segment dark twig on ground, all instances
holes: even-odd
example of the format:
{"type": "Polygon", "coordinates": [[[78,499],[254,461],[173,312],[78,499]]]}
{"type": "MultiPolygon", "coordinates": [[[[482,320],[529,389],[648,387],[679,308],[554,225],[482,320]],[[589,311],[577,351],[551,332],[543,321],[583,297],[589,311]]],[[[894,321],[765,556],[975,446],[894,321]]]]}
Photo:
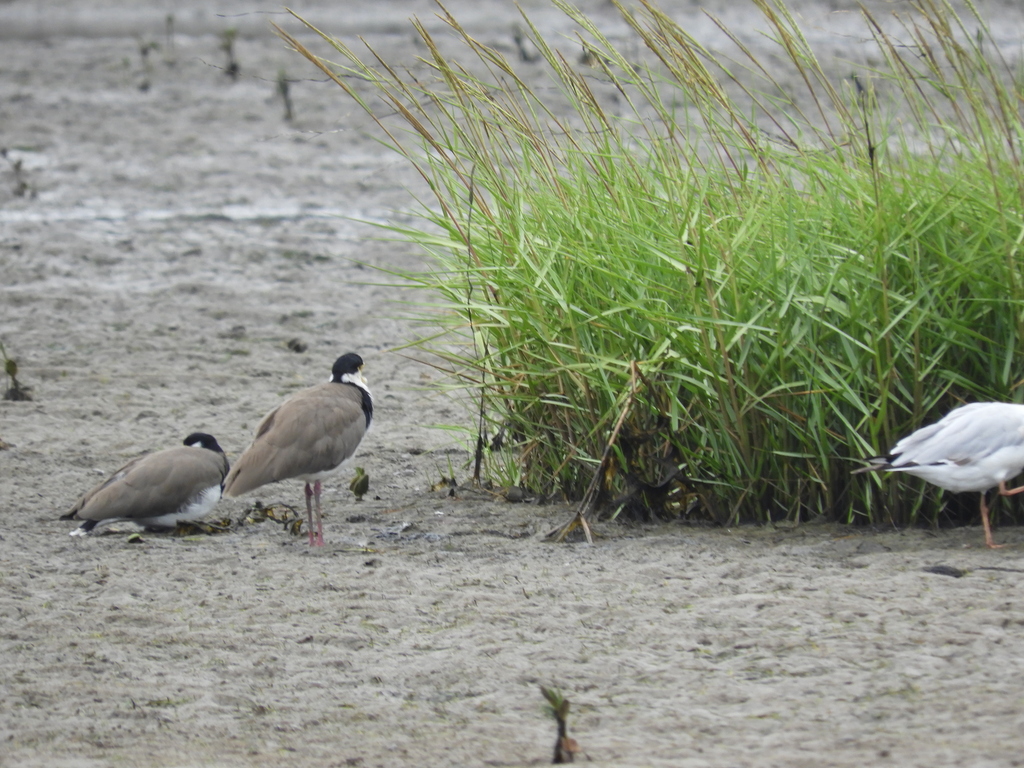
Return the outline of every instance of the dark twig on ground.
{"type": "Polygon", "coordinates": [[[26,180],[22,160],[13,158],[9,154],[5,147],[0,150],[0,156],[7,160],[11,167],[14,178],[14,182],[12,192],[16,197],[33,196],[31,187],[26,180]]]}
{"type": "Polygon", "coordinates": [[[234,46],[237,38],[237,29],[233,28],[229,28],[224,31],[221,36],[221,47],[227,57],[227,63],[225,69],[226,74],[234,81],[240,73],[240,66],[235,56],[234,46]]]}
{"type": "Polygon", "coordinates": [[[0,355],[4,360],[4,369],[9,381],[9,385],[3,396],[3,400],[14,401],[32,401],[31,389],[21,384],[17,378],[18,368],[16,361],[8,357],[2,343],[0,343],[0,355]]]}
{"type": "Polygon", "coordinates": [[[567,717],[571,703],[559,691],[541,686],[541,691],[549,703],[549,711],[556,721],[557,727],[557,736],[554,748],[552,763],[556,764],[573,763],[576,755],[580,750],[578,743],[567,735],[567,717]]]}

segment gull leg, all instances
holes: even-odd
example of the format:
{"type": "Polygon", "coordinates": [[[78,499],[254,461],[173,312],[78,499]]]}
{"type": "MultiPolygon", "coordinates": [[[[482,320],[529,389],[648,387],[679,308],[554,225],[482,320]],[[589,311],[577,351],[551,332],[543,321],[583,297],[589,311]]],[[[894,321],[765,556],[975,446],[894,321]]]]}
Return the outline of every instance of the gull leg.
{"type": "MultiPolygon", "coordinates": [[[[1005,481],[999,483],[998,492],[1000,496],[1013,496],[1024,492],[1024,485],[1011,489],[1006,488],[1005,481]]],[[[983,510],[983,522],[986,532],[986,544],[991,548],[999,548],[992,543],[988,525],[987,515],[983,510]]],[[[982,502],[984,506],[984,493],[982,502]]]]}
{"type": "MultiPolygon", "coordinates": [[[[981,517],[984,530],[986,546],[993,549],[997,548],[1001,548],[1006,545],[996,545],[992,537],[989,519],[989,508],[985,501],[986,492],[982,492],[980,504],[981,517]]],[[[1000,494],[1004,495],[1005,485],[1000,483],[1000,494]]],[[[1024,487],[1014,490],[1024,491],[1024,487]]]]}
{"type": "Polygon", "coordinates": [[[314,546],[313,517],[312,506],[312,500],[313,492],[308,482],[305,485],[305,494],[307,510],[307,514],[309,542],[309,546],[314,546]]]}
{"type": "Polygon", "coordinates": [[[314,484],[315,508],[316,512],[317,534],[315,542],[311,544],[315,546],[323,546],[324,542],[322,528],[322,522],[321,501],[320,499],[322,487],[318,479],[314,484]]]}
{"type": "Polygon", "coordinates": [[[1011,489],[1006,488],[1005,482],[1001,482],[999,485],[999,494],[1003,496],[1010,496],[1022,493],[1024,493],[1024,485],[1011,489]]]}

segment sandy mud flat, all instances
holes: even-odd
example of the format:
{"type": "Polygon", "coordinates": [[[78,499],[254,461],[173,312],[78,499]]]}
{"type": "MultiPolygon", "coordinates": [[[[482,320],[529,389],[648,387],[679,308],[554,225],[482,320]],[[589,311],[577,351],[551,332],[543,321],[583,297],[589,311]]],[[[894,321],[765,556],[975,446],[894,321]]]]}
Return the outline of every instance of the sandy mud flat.
{"type": "MultiPolygon", "coordinates": [[[[567,518],[565,507],[513,504],[485,491],[430,490],[445,474],[467,479],[465,447],[432,424],[469,423],[459,405],[430,389],[436,372],[390,350],[420,333],[399,302],[413,298],[374,269],[417,269],[420,255],[357,220],[382,221],[412,207],[419,180],[376,142],[368,120],[267,31],[267,18],[249,3],[0,2],[0,143],[21,173],[0,157],[0,335],[35,400],[0,404],[0,568],[0,765],[87,768],[114,766],[515,766],[549,762],[554,735],[538,686],[558,687],[571,701],[570,731],[592,763],[611,766],[1011,766],[1024,760],[1024,530],[997,528],[1004,550],[986,551],[979,528],[944,531],[865,531],[826,525],[726,529],[600,525],[596,544],[546,544],[542,535],[567,518]],[[78,495],[132,456],[178,443],[195,429],[213,433],[233,459],[243,450],[259,417],[290,391],[324,380],[336,355],[358,350],[376,398],[376,423],[357,455],[371,477],[370,495],[355,503],[344,476],[326,484],[326,547],[316,551],[269,520],[214,536],[129,535],[131,525],[85,539],[67,536],[74,524],[56,519],[78,495]],[[221,32],[236,26],[237,79],[227,76],[221,32]],[[276,87],[282,70],[290,79],[295,118],[288,123],[276,87]]],[[[412,65],[416,50],[405,18],[433,14],[430,3],[384,1],[347,12],[326,1],[298,7],[325,28],[350,38],[361,33],[390,56],[412,65]]],[[[826,56],[858,58],[864,50],[855,16],[827,4],[797,3],[826,56]]],[[[514,6],[492,1],[451,6],[481,38],[513,55],[514,6]]],[[[302,484],[292,481],[220,504],[215,517],[240,518],[251,502],[302,504],[302,484]]],[[[714,45],[716,31],[691,2],[665,4],[714,45]]],[[[761,39],[746,2],[720,9],[754,43],[761,39]]],[[[569,30],[559,14],[538,0],[525,4],[554,37],[569,30]]],[[[1008,42],[1019,39],[1019,11],[988,4],[1008,42]]],[[[616,34],[626,34],[608,3],[584,4],[616,34]]]]}

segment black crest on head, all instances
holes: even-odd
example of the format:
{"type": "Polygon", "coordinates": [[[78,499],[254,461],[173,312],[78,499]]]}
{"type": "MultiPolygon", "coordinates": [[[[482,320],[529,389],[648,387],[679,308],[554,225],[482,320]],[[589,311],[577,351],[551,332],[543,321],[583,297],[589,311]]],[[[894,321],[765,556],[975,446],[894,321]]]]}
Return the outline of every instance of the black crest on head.
{"type": "Polygon", "coordinates": [[[357,374],[363,363],[362,357],[355,353],[348,353],[338,358],[335,362],[332,369],[332,381],[336,382],[340,382],[344,374],[357,374]]]}
{"type": "Polygon", "coordinates": [[[190,447],[198,445],[202,447],[219,453],[223,453],[222,449],[215,438],[211,435],[206,433],[196,432],[189,435],[184,439],[183,444],[190,447]]]}

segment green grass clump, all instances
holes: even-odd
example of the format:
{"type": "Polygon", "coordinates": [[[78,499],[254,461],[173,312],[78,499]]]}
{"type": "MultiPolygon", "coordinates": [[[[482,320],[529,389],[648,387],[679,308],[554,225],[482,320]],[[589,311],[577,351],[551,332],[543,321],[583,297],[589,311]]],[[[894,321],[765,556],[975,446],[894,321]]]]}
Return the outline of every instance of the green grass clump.
{"type": "Polygon", "coordinates": [[[921,0],[895,37],[865,10],[864,18],[884,65],[851,79],[827,73],[782,3],[755,0],[789,73],[762,64],[729,33],[747,59],[737,63],[712,54],[648,1],[635,12],[615,3],[645,51],[641,60],[627,59],[581,11],[554,0],[576,22],[592,68],[572,63],[524,18],[528,34],[560,88],[556,95],[531,90],[502,54],[471,37],[451,15],[442,14],[471,63],[443,54],[426,27],[414,22],[428,53],[422,61],[429,75],[396,70],[371,52],[368,63],[341,41],[322,35],[345,59],[333,64],[287,38],[379,121],[385,141],[417,168],[434,194],[419,227],[391,228],[434,255],[434,268],[414,278],[438,294],[443,334],[424,341],[480,399],[480,445],[497,432],[515,449],[520,483],[538,493],[554,492],[643,516],[702,511],[717,520],[801,519],[822,514],[836,520],[914,522],[927,492],[914,478],[850,477],[856,458],[885,451],[901,436],[964,400],[1022,400],[1020,338],[1024,313],[1020,92],[1014,71],[984,54],[995,47],[973,5],[965,22],[944,2],[921,0]],[[394,113],[408,130],[394,130],[394,113]]]}

